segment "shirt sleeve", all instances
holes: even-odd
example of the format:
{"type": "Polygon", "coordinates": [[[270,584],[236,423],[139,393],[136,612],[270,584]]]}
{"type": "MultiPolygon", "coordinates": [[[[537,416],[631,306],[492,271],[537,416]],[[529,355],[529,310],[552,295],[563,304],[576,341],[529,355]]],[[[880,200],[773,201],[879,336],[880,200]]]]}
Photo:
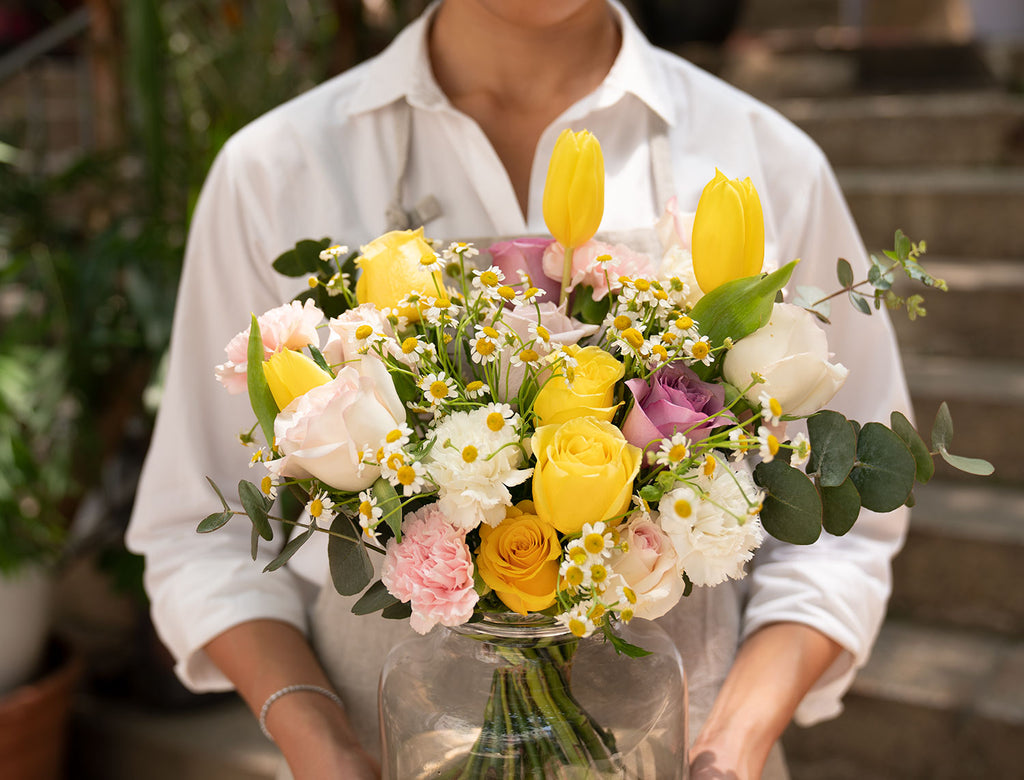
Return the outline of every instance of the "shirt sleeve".
{"type": "MultiPolygon", "coordinates": [[[[903,543],[910,512],[904,507],[883,516],[863,509],[852,531],[839,538],[825,533],[811,546],[788,545],[769,538],[755,557],[742,632],[743,639],[765,625],[785,621],[802,623],[819,630],[843,646],[845,651],[800,703],[795,720],[805,726],[838,715],[842,708],[840,699],[852,682],[855,672],[865,664],[884,617],[891,586],[891,560],[903,543]]],[[[856,311],[844,296],[833,300],[830,325],[825,326],[834,359],[851,370],[847,382],[828,407],[862,423],[870,421],[888,422],[891,410],[900,410],[910,418],[910,401],[892,325],[884,308],[868,316],[856,311]]],[[[835,265],[840,256],[850,261],[856,281],[867,277],[868,258],[830,167],[821,152],[807,164],[814,171],[804,195],[794,198],[783,214],[779,228],[780,246],[793,249],[793,257],[779,258],[780,264],[794,257],[802,258],[790,285],[814,285],[830,293],[837,288],[835,265]]],[[[791,425],[788,436],[798,430],[791,425]]]]}
{"type": "Polygon", "coordinates": [[[224,345],[256,315],[284,301],[274,283],[266,234],[269,218],[260,189],[269,185],[233,159],[231,141],[218,156],[205,183],[194,214],[178,293],[166,381],[154,434],[144,467],[126,540],[129,549],[145,556],[145,581],[156,631],[176,660],[176,672],[188,688],[199,691],[228,689],[232,686],[201,649],[209,640],[236,624],[256,618],[275,618],[305,629],[305,608],[294,575],[283,568],[269,575],[261,571],[275,552],[263,541],[257,562],[250,555],[250,520],[237,515],[218,531],[202,536],[195,531],[200,519],[220,509],[220,502],[206,478],[214,480],[234,508],[238,509],[237,484],[243,478],[257,483],[263,474],[247,468],[252,453],[241,446],[237,435],[252,428],[254,419],[245,395],[231,395],[214,379],[214,366],[225,361],[224,345]]]}

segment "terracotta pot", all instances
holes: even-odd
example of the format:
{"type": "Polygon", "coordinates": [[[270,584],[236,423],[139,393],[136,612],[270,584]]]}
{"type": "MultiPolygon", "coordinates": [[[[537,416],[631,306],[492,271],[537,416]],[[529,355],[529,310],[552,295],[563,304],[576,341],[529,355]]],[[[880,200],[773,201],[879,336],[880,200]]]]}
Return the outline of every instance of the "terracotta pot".
{"type": "Polygon", "coordinates": [[[0,699],[0,778],[7,780],[59,780],[62,776],[68,718],[75,686],[81,671],[81,665],[76,656],[65,647],[54,645],[46,670],[40,678],[16,689],[0,699]]]}

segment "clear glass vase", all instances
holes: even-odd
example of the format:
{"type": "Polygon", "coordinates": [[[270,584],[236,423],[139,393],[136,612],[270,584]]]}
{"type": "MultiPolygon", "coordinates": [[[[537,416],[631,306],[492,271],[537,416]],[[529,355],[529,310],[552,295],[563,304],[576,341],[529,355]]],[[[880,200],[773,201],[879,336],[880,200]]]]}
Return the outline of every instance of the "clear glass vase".
{"type": "Polygon", "coordinates": [[[655,623],[637,619],[626,625],[616,625],[617,634],[650,654],[636,659],[619,653],[600,633],[580,641],[549,617],[494,616],[453,629],[439,629],[395,647],[385,661],[380,686],[383,776],[391,780],[466,780],[482,778],[655,778],[669,780],[687,778],[687,689],[680,655],[668,635],[655,623]]]}

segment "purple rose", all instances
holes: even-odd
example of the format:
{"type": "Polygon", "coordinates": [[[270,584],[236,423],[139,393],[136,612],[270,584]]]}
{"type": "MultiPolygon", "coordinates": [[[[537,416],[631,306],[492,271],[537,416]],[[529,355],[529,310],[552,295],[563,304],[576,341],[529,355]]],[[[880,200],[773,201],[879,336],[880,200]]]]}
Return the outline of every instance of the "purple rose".
{"type": "Polygon", "coordinates": [[[553,280],[544,275],[542,258],[545,250],[554,240],[543,238],[521,238],[492,244],[486,251],[492,256],[494,265],[503,271],[507,283],[518,283],[520,269],[528,274],[533,285],[546,291],[545,300],[557,302],[560,294],[560,281],[553,280]]]}
{"type": "Polygon", "coordinates": [[[724,387],[701,381],[694,372],[682,364],[672,364],[655,372],[648,381],[633,378],[625,383],[636,401],[622,425],[623,434],[630,443],[641,448],[648,448],[662,439],[671,437],[676,432],[683,432],[691,442],[698,442],[710,435],[712,428],[726,424],[735,424],[731,415],[709,418],[724,408],[724,387]]]}

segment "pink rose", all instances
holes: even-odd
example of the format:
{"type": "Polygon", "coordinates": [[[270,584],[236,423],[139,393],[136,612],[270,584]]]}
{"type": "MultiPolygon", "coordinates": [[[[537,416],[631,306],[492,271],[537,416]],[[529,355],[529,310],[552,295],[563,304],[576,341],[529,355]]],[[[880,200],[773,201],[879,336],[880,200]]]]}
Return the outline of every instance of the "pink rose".
{"type": "Polygon", "coordinates": [[[410,603],[412,610],[410,625],[417,633],[425,634],[437,623],[447,626],[461,625],[471,618],[478,596],[474,588],[472,556],[465,542],[465,535],[453,528],[435,502],[405,517],[402,528],[402,542],[396,542],[394,538],[388,540],[381,578],[388,591],[401,601],[410,603]]]}
{"type": "MultiPolygon", "coordinates": [[[[573,251],[570,290],[580,285],[593,287],[592,297],[596,300],[601,300],[607,295],[610,283],[613,289],[618,287],[617,279],[621,276],[641,276],[653,278],[654,270],[651,260],[646,254],[639,253],[622,244],[611,245],[591,239],[573,251]],[[609,254],[613,259],[607,263],[598,262],[597,258],[609,254]]],[[[564,248],[555,241],[546,249],[543,256],[543,268],[546,275],[561,282],[564,262],[564,248]]]]}
{"type": "MultiPolygon", "coordinates": [[[[264,361],[284,349],[300,350],[309,344],[320,345],[316,328],[323,318],[323,312],[307,299],[304,306],[295,301],[273,308],[257,318],[264,349],[264,361]]],[[[228,361],[216,367],[216,376],[229,393],[238,394],[247,391],[247,354],[250,328],[246,328],[231,339],[225,349],[228,361]]]]}
{"type": "Polygon", "coordinates": [[[655,228],[664,252],[673,247],[678,247],[688,252],[691,248],[694,217],[695,213],[685,213],[678,211],[677,197],[672,197],[666,204],[664,212],[656,224],[655,228]]]}
{"type": "Polygon", "coordinates": [[[376,379],[362,375],[354,367],[341,368],[333,380],[317,387],[296,398],[278,414],[274,424],[275,439],[284,456],[266,463],[268,470],[277,475],[301,479],[313,477],[338,490],[359,491],[371,485],[380,474],[377,466],[364,465],[360,450],[374,452],[387,434],[405,420],[405,411],[386,372],[376,379]]]}
{"type": "Polygon", "coordinates": [[[333,366],[348,363],[355,365],[365,354],[359,354],[359,348],[367,343],[356,338],[356,333],[362,325],[369,325],[375,333],[382,333],[388,336],[393,336],[393,329],[389,321],[374,304],[366,303],[351,309],[328,321],[329,335],[323,350],[324,358],[333,366]]]}
{"type": "Polygon", "coordinates": [[[492,256],[493,264],[505,273],[506,280],[513,283],[518,281],[520,271],[525,272],[533,285],[546,291],[545,299],[557,301],[560,291],[560,276],[554,282],[545,275],[542,260],[546,247],[554,243],[553,239],[537,238],[522,238],[509,241],[499,242],[490,246],[486,251],[492,256]]]}
{"type": "Polygon", "coordinates": [[[736,423],[731,415],[711,417],[724,408],[724,388],[701,381],[693,371],[678,362],[656,371],[649,380],[631,379],[625,383],[635,401],[622,426],[623,434],[630,443],[642,448],[657,447],[657,442],[678,432],[684,433],[691,442],[698,442],[709,436],[713,427],[736,423]]]}
{"type": "Polygon", "coordinates": [[[616,548],[609,561],[609,566],[637,596],[634,613],[637,618],[654,619],[662,616],[678,602],[684,592],[684,584],[678,568],[678,558],[671,539],[656,523],[643,514],[637,514],[626,524],[620,528],[621,540],[627,544],[627,553],[616,548]]]}

